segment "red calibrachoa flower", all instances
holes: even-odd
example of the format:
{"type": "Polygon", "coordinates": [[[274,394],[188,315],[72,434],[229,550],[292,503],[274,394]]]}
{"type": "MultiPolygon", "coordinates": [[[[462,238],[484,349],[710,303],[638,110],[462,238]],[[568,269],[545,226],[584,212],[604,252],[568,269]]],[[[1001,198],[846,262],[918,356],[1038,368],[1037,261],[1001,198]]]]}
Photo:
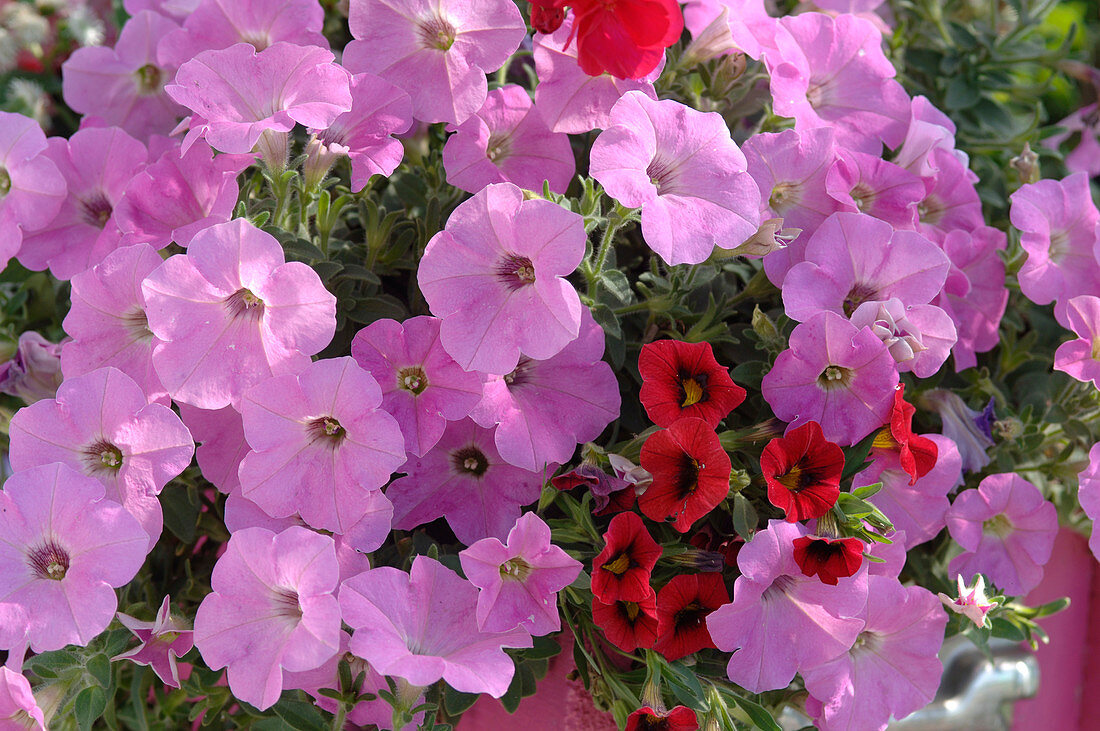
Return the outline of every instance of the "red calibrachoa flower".
{"type": "Polygon", "coordinates": [[[722,419],[745,400],[747,391],[734,383],[727,370],[716,362],[710,343],[690,343],[673,340],[662,340],[643,345],[638,364],[643,381],[640,393],[640,399],[650,419],[660,427],[668,427],[682,417],[697,417],[702,419],[714,429],[722,419]]]}
{"type": "Polygon", "coordinates": [[[677,575],[657,594],[658,636],[654,649],[663,654],[667,660],[674,661],[705,648],[714,647],[705,619],[714,610],[730,601],[721,573],[677,575]]]}
{"type": "Polygon", "coordinates": [[[656,613],[656,599],[653,594],[637,602],[625,601],[617,601],[606,604],[594,597],[592,610],[593,622],[602,629],[607,640],[626,652],[653,647],[658,631],[658,621],[656,613]]]}
{"type": "Polygon", "coordinates": [[[805,576],[817,576],[825,584],[836,585],[839,578],[852,576],[857,572],[862,564],[863,542],[856,538],[842,538],[834,539],[812,536],[804,536],[794,541],[794,558],[805,576]]]}
{"type": "Polygon", "coordinates": [[[891,413],[889,426],[882,429],[876,436],[873,443],[874,448],[898,451],[902,469],[911,477],[909,485],[914,485],[918,479],[927,474],[935,465],[938,458],[938,448],[932,440],[913,433],[911,428],[912,418],[916,411],[915,407],[904,400],[904,384],[899,384],[895,390],[894,403],[891,413]]]}
{"type": "Polygon", "coordinates": [[[762,472],[768,488],[768,499],[775,506],[785,511],[788,523],[820,517],[829,511],[839,497],[839,485],[844,465],[844,453],[839,446],[826,440],[819,423],[811,421],[792,430],[784,436],[772,440],[764,449],[760,459],[762,472]]]}
{"type": "Polygon", "coordinates": [[[652,539],[638,514],[626,512],[615,516],[610,522],[608,531],[604,537],[606,544],[603,550],[593,561],[591,588],[598,600],[604,603],[610,603],[620,600],[628,602],[639,602],[654,595],[649,583],[651,572],[662,552],[661,547],[652,539]]]}
{"type": "Polygon", "coordinates": [[[631,714],[628,719],[625,731],[696,731],[699,727],[696,712],[685,706],[678,706],[668,711],[658,711],[646,706],[644,706],[631,714]]]}
{"type": "Polygon", "coordinates": [[[652,520],[671,522],[672,527],[682,533],[688,531],[693,523],[714,508],[728,495],[731,462],[712,427],[700,418],[688,417],[679,420],[666,429],[656,432],[648,438],[641,450],[640,460],[642,467],[652,474],[653,482],[638,499],[640,510],[652,520]]]}

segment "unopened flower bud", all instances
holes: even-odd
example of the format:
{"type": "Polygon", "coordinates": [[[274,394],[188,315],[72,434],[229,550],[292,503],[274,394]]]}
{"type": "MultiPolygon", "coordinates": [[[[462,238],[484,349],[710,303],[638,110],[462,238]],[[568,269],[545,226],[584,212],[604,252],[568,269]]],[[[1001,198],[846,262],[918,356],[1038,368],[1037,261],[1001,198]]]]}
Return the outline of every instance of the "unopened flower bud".
{"type": "Polygon", "coordinates": [[[1020,154],[1010,160],[1010,164],[1018,173],[1022,183],[1027,184],[1034,183],[1041,179],[1041,174],[1038,155],[1030,149],[1029,143],[1025,143],[1024,147],[1020,154]]]}

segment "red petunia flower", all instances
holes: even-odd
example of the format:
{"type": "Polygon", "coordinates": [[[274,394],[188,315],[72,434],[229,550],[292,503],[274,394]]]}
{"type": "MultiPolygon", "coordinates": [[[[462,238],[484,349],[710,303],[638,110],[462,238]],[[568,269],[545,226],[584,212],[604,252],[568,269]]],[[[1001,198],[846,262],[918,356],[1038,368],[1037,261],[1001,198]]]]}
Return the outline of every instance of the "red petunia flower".
{"type": "Polygon", "coordinates": [[[745,400],[747,391],[734,383],[727,370],[718,364],[709,343],[689,343],[672,340],[661,340],[644,345],[639,358],[639,370],[643,380],[640,399],[650,419],[659,426],[668,427],[682,417],[695,417],[703,419],[711,428],[715,428],[722,419],[745,400]]]}
{"type": "Polygon", "coordinates": [[[656,432],[647,439],[641,450],[640,460],[642,467],[652,474],[653,482],[638,499],[639,509],[649,518],[660,521],[670,521],[673,528],[682,533],[688,531],[694,522],[708,513],[729,495],[729,479],[731,472],[731,462],[712,427],[701,419],[689,417],[679,420],[666,429],[656,432]]]}
{"type": "Polygon", "coordinates": [[[658,622],[656,611],[655,596],[651,595],[637,602],[625,601],[617,601],[607,604],[594,597],[592,612],[593,622],[602,629],[607,640],[626,652],[632,652],[637,649],[651,648],[656,640],[658,631],[658,622]]]}
{"type": "Polygon", "coordinates": [[[639,602],[654,595],[649,582],[652,570],[663,550],[649,534],[639,516],[631,512],[617,514],[610,522],[608,531],[604,537],[606,544],[603,550],[593,561],[591,587],[594,594],[601,602],[608,604],[616,601],[639,602]]]}
{"type": "Polygon", "coordinates": [[[794,558],[804,575],[811,577],[815,575],[825,584],[836,585],[840,577],[849,577],[855,574],[862,564],[863,542],[856,538],[845,538],[833,539],[822,537],[804,536],[794,541],[794,558]]]}
{"type": "Polygon", "coordinates": [[[793,522],[820,517],[829,511],[838,499],[840,482],[844,466],[844,453],[839,446],[826,440],[818,422],[810,421],[771,441],[764,449],[760,459],[762,472],[767,485],[769,502],[786,512],[786,521],[793,522]]]}
{"type": "Polygon", "coordinates": [[[579,65],[586,74],[596,76],[605,72],[619,78],[637,79],[646,76],[658,66],[664,55],[664,50],[679,39],[683,30],[683,17],[679,4],[674,0],[572,0],[571,4],[576,18],[574,26],[576,33],[579,65]]]}
{"type": "Polygon", "coordinates": [[[565,12],[563,8],[550,5],[544,5],[537,3],[532,3],[530,14],[530,20],[532,28],[536,31],[543,34],[550,34],[556,31],[564,22],[565,12]]]}
{"type": "Polygon", "coordinates": [[[889,426],[882,429],[876,436],[873,443],[873,448],[897,451],[903,470],[910,475],[910,485],[914,485],[918,479],[927,474],[936,464],[938,457],[938,448],[932,440],[913,433],[911,428],[912,418],[916,411],[915,407],[904,400],[904,383],[896,387],[889,426]]]}
{"type": "Polygon", "coordinates": [[[715,573],[677,575],[662,588],[657,596],[658,636],[654,649],[663,654],[667,660],[674,661],[705,648],[714,647],[705,619],[712,611],[730,602],[721,574],[715,573]]]}
{"type": "Polygon", "coordinates": [[[657,711],[647,706],[641,708],[630,714],[624,731],[696,731],[699,727],[696,712],[685,706],[680,705],[668,711],[657,711]]]}

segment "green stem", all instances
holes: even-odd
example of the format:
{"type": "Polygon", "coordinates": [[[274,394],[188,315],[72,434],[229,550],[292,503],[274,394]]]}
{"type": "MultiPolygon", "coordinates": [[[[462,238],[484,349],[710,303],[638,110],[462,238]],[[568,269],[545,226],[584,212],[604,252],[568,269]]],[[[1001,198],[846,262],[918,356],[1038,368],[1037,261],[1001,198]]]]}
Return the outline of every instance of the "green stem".
{"type": "Polygon", "coordinates": [[[343,731],[345,724],[348,710],[347,703],[343,701],[341,701],[336,712],[333,723],[331,727],[332,731],[343,731]]]}

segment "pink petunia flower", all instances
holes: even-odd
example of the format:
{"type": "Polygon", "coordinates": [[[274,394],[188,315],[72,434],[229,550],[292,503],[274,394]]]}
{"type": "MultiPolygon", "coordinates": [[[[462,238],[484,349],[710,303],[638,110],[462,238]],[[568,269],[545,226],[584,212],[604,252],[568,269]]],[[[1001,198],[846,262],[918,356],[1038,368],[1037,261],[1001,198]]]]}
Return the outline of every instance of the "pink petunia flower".
{"type": "Polygon", "coordinates": [[[1066,314],[1071,328],[1078,338],[1061,344],[1055,352],[1053,368],[1066,373],[1083,382],[1092,382],[1095,387],[1100,388],[1100,298],[1089,295],[1080,295],[1069,300],[1066,309],[1066,314]]]}
{"type": "Polygon", "coordinates": [[[611,111],[611,124],[593,143],[589,173],[604,186],[608,194],[624,205],[641,208],[642,235],[648,245],[669,264],[700,263],[710,255],[715,246],[732,249],[756,233],[759,226],[760,191],[748,171],[745,157],[733,141],[721,116],[716,113],[702,113],[671,100],[654,101],[640,91],[626,92],[611,111]]]}
{"type": "Polygon", "coordinates": [[[298,375],[275,376],[255,385],[243,395],[242,410],[245,436],[253,451],[245,456],[239,468],[241,494],[277,518],[297,513],[311,527],[343,534],[361,520],[373,507],[370,493],[388,483],[392,472],[405,462],[404,439],[395,418],[379,408],[383,396],[374,378],[348,357],[315,361],[298,375]]]}
{"type": "Polygon", "coordinates": [[[953,264],[942,291],[932,302],[948,314],[955,324],[958,339],[953,348],[956,370],[963,370],[977,365],[976,354],[989,351],[1000,342],[999,326],[1008,302],[1008,290],[1005,284],[1005,263],[996,253],[1006,247],[1006,236],[1002,231],[988,226],[982,226],[970,232],[955,230],[948,232],[941,245],[953,264]]]}
{"type": "Polygon", "coordinates": [[[123,0],[123,8],[131,15],[135,15],[144,10],[151,10],[178,20],[184,20],[197,6],[200,0],[123,0]]]}
{"type": "Polygon", "coordinates": [[[979,628],[986,627],[990,625],[987,615],[990,610],[997,606],[997,602],[991,602],[985,592],[985,580],[981,574],[977,574],[974,578],[972,587],[968,587],[963,580],[961,575],[957,576],[957,597],[953,599],[943,593],[939,593],[938,597],[947,609],[967,617],[979,628]]]}
{"type": "Polygon", "coordinates": [[[280,42],[258,51],[250,44],[240,43],[221,50],[204,52],[182,65],[166,91],[171,98],[194,112],[183,146],[185,152],[196,139],[203,138],[216,150],[242,154],[252,151],[264,132],[287,133],[298,123],[316,129],[326,129],[340,114],[351,110],[350,74],[334,62],[334,55],[326,49],[280,42]]]}
{"type": "Polygon", "coordinates": [[[471,418],[483,427],[496,427],[494,442],[502,458],[510,464],[529,470],[537,470],[549,463],[565,463],[570,459],[577,445],[594,439],[618,416],[621,400],[617,379],[611,367],[602,360],[604,349],[604,332],[584,307],[579,336],[556,355],[546,360],[538,361],[523,357],[512,372],[503,376],[488,376],[484,386],[484,397],[471,414],[471,418]]]}
{"type": "Polygon", "coordinates": [[[950,270],[951,262],[939,247],[916,232],[896,230],[888,223],[864,214],[842,212],[834,214],[819,227],[806,245],[805,261],[791,268],[783,282],[782,293],[785,313],[794,320],[804,321],[822,311],[830,311],[848,316],[863,302],[871,300],[880,301],[898,298],[905,306],[926,305],[939,294],[950,270]]]}
{"type": "Polygon", "coordinates": [[[173,242],[186,247],[196,232],[213,224],[227,222],[232,216],[239,192],[236,176],[251,163],[251,156],[227,155],[214,156],[211,147],[200,139],[182,156],[178,143],[153,139],[150,152],[161,150],[158,158],[130,181],[116,210],[115,217],[122,234],[122,245],[148,243],[156,249],[162,249],[173,242]]]}
{"type": "Polygon", "coordinates": [[[158,59],[164,64],[177,67],[207,50],[221,50],[240,43],[250,44],[259,52],[278,42],[286,42],[303,46],[313,46],[327,49],[329,44],[322,32],[324,12],[320,4],[312,0],[202,0],[194,3],[195,7],[183,17],[182,26],[162,39],[157,48],[158,59]]]}
{"type": "Polygon", "coordinates": [[[50,157],[46,154],[47,140],[37,122],[22,115],[0,111],[0,271],[5,268],[9,260],[19,252],[24,232],[46,227],[58,212],[66,195],[66,182],[50,157]]]}
{"type": "Polygon", "coordinates": [[[352,72],[373,72],[408,92],[412,98],[414,118],[427,122],[461,123],[483,105],[487,93],[486,74],[499,68],[519,46],[526,33],[526,25],[517,7],[509,0],[487,0],[474,4],[451,0],[417,0],[414,4],[392,0],[351,0],[349,16],[351,34],[356,38],[345,48],[343,62],[352,72]]]}
{"type": "Polygon", "coordinates": [[[944,668],[936,655],[942,645],[947,616],[934,594],[920,586],[903,586],[894,578],[871,576],[868,580],[867,604],[859,616],[865,622],[851,650],[830,661],[802,671],[806,688],[822,708],[815,714],[818,728],[827,731],[857,728],[884,728],[891,717],[901,719],[929,703],[936,694],[944,668]]]}
{"type": "Polygon", "coordinates": [[[899,230],[915,230],[918,218],[917,205],[926,195],[924,182],[914,174],[899,166],[884,160],[877,155],[841,149],[838,158],[826,176],[826,191],[848,211],[864,213],[886,221],[899,230]]]}
{"type": "Polygon", "coordinates": [[[190,433],[171,409],[159,403],[148,403],[145,393],[131,378],[115,368],[106,367],[66,380],[59,389],[55,400],[40,401],[17,412],[10,422],[10,459],[13,467],[18,470],[59,461],[104,483],[109,499],[119,502],[138,519],[148,534],[148,551],[156,543],[162,528],[161,507],[156,497],[170,480],[179,475],[190,463],[194,447],[190,433]]]}
{"type": "Polygon", "coordinates": [[[1088,176],[1084,173],[1074,173],[1061,181],[1044,180],[1024,185],[1011,195],[1010,221],[1021,232],[1020,245],[1029,255],[1018,275],[1021,290],[1026,297],[1037,304],[1044,305],[1055,301],[1055,315],[1062,326],[1070,326],[1066,310],[1069,299],[1079,295],[1096,293],[1100,288],[1100,266],[1094,254],[1100,227],[1100,213],[1092,200],[1088,176]]]}
{"type": "Polygon", "coordinates": [[[448,138],[442,153],[448,183],[468,192],[476,192],[490,183],[511,182],[522,188],[542,192],[544,180],[555,193],[564,194],[575,172],[573,152],[567,135],[550,131],[525,89],[519,85],[509,84],[489,92],[483,106],[459,125],[448,125],[448,130],[455,133],[448,138]]]}
{"type": "MultiPolygon", "coordinates": [[[[1100,441],[1089,449],[1088,464],[1084,470],[1078,474],[1078,501],[1087,516],[1095,522],[1100,520],[1100,441]]],[[[1089,546],[1094,556],[1100,560],[1100,532],[1094,527],[1090,534],[1089,546]]]]}
{"type": "Polygon", "coordinates": [[[1039,584],[1043,574],[1043,567],[1050,558],[1058,528],[1057,512],[1053,504],[1045,500],[1037,487],[1015,474],[994,474],[983,479],[976,490],[963,491],[955,500],[946,516],[947,526],[952,537],[966,552],[952,559],[948,568],[950,576],[960,575],[968,582],[975,574],[982,573],[996,586],[1011,595],[1023,595],[1039,584]]]}
{"type": "Polygon", "coordinates": [[[688,0],[684,7],[684,21],[693,38],[698,38],[713,23],[721,17],[724,11],[730,39],[735,48],[753,59],[760,59],[767,50],[775,51],[775,37],[778,27],[776,19],[769,16],[765,0],[688,0]]]}
{"type": "Polygon", "coordinates": [[[71,306],[63,322],[64,330],[73,338],[61,347],[61,365],[68,377],[79,376],[105,366],[114,366],[134,380],[142,389],[148,400],[170,405],[168,396],[152,365],[153,334],[149,329],[145,313],[145,301],[141,286],[145,277],[164,262],[147,243],[118,249],[110,253],[97,265],[74,276],[71,288],[71,306]]]}
{"type": "Polygon", "coordinates": [[[709,614],[706,621],[711,637],[718,649],[733,653],[727,668],[728,678],[752,693],[787,687],[796,673],[832,660],[851,649],[865,622],[857,617],[867,602],[868,580],[866,569],[862,567],[853,577],[841,578],[834,587],[804,575],[794,558],[794,540],[808,533],[804,525],[773,519],[766,529],[758,532],[739,552],[737,560],[741,573],[734,586],[733,601],[709,614]]]}
{"type": "Polygon", "coordinates": [[[1072,173],[1084,173],[1091,178],[1100,175],[1100,107],[1096,102],[1077,110],[1064,119],[1056,123],[1056,126],[1063,128],[1064,132],[1045,138],[1042,143],[1044,147],[1055,151],[1075,133],[1079,133],[1079,140],[1073,150],[1066,155],[1064,161],[1067,169],[1072,173]]]}
{"type": "Polygon", "coordinates": [[[323,169],[322,178],[337,157],[346,156],[350,159],[352,168],[351,189],[356,192],[362,190],[373,174],[390,175],[400,163],[405,149],[392,135],[406,133],[413,123],[411,101],[407,93],[390,83],[372,74],[362,73],[351,77],[352,106],[350,111],[338,116],[326,130],[311,129],[315,136],[308,149],[311,156],[305,166],[307,180],[318,177],[318,170],[323,169]]]}
{"type": "Polygon", "coordinates": [[[531,647],[531,635],[525,630],[517,628],[502,632],[480,632],[475,618],[478,593],[475,587],[435,560],[425,556],[417,556],[413,561],[410,574],[391,567],[376,568],[345,581],[340,589],[340,604],[344,621],[354,629],[350,645],[351,652],[365,660],[382,675],[403,678],[415,686],[427,686],[441,679],[459,692],[486,693],[499,699],[506,691],[516,670],[512,660],[502,649],[506,647],[531,647]]]}
{"type": "Polygon", "coordinates": [[[570,557],[559,547],[552,545],[550,528],[534,513],[525,513],[516,522],[504,543],[493,537],[481,539],[459,553],[462,568],[469,581],[480,590],[477,605],[477,627],[484,632],[503,632],[519,627],[536,636],[558,631],[561,627],[556,594],[576,579],[582,568],[582,563],[570,557]]]}
{"type": "Polygon", "coordinates": [[[656,96],[653,83],[663,69],[663,60],[654,71],[642,79],[619,79],[607,73],[592,77],[581,69],[577,60],[577,44],[571,41],[575,16],[569,11],[560,27],[551,34],[535,33],[533,43],[533,54],[538,83],[535,89],[535,109],[552,132],[579,134],[595,129],[606,129],[610,124],[610,113],[615,103],[628,91],[638,91],[655,100],[656,96]]]}
{"type": "Polygon", "coordinates": [[[340,577],[332,538],[300,527],[290,527],[277,534],[259,527],[236,531],[230,538],[225,551],[212,570],[212,592],[204,598],[195,616],[194,642],[207,666],[214,670],[228,666],[227,679],[234,696],[263,710],[276,703],[283,688],[283,670],[299,672],[317,668],[339,652],[341,611],[335,594],[340,577]]]}
{"type": "Polygon", "coordinates": [[[820,423],[826,440],[843,445],[853,444],[885,423],[889,417],[898,376],[893,359],[883,342],[868,328],[858,329],[838,314],[826,311],[818,313],[795,328],[790,337],[790,348],[779,355],[772,369],[764,376],[761,389],[764,397],[778,418],[790,422],[791,429],[812,420],[820,423]]]}
{"type": "Polygon", "coordinates": [[[62,91],[65,102],[76,112],[102,120],[105,124],[119,127],[139,139],[146,140],[153,134],[169,134],[186,111],[166,95],[163,85],[174,76],[178,64],[157,62],[157,44],[168,34],[178,29],[178,24],[163,15],[147,10],[134,15],[125,24],[113,49],[102,46],[88,46],[76,49],[62,67],[62,91]]]}
{"type": "Polygon", "coordinates": [[[140,640],[140,644],[135,648],[111,658],[114,661],[127,659],[138,665],[151,667],[162,682],[169,686],[176,688],[180,688],[177,660],[187,654],[193,646],[193,631],[188,625],[178,618],[172,616],[170,612],[170,597],[165,596],[153,622],[142,621],[123,613],[118,613],[118,620],[140,640]]]}
{"type": "Polygon", "coordinates": [[[981,201],[975,186],[976,178],[965,163],[948,150],[936,148],[929,153],[938,171],[932,178],[924,177],[927,194],[918,204],[918,231],[933,241],[942,242],[951,231],[960,230],[971,232],[984,226],[981,201]]]}
{"type": "Polygon", "coordinates": [[[196,451],[196,460],[204,477],[221,492],[227,494],[237,492],[240,485],[238,474],[239,465],[250,448],[245,438],[242,417],[233,407],[227,407],[217,410],[204,410],[181,402],[178,406],[181,418],[198,444],[196,451]]]}
{"type": "Polygon", "coordinates": [[[899,372],[913,372],[918,378],[926,378],[934,375],[948,358],[957,339],[955,326],[950,316],[937,306],[925,304],[907,305],[895,296],[885,301],[871,300],[863,302],[852,312],[850,320],[857,328],[870,327],[875,334],[882,339],[894,359],[899,372]]]}
{"type": "Polygon", "coordinates": [[[520,507],[538,499],[544,480],[556,470],[557,465],[547,465],[544,473],[532,472],[507,464],[499,455],[493,443],[493,432],[468,419],[451,422],[436,446],[421,458],[409,461],[405,468],[407,475],[394,481],[385,492],[394,505],[393,528],[407,530],[444,516],[459,541],[467,545],[486,537],[504,538],[522,512],[520,507]]]}
{"type": "Polygon", "coordinates": [[[524,200],[522,190],[510,183],[488,185],[453,211],[444,229],[429,241],[417,272],[418,283],[433,314],[442,318],[440,333],[442,345],[463,369],[503,375],[516,369],[521,354],[541,361],[554,356],[579,335],[581,308],[579,296],[565,277],[575,270],[583,257],[586,239],[582,217],[545,199],[524,200]]]}
{"type": "Polygon", "coordinates": [[[66,280],[96,264],[120,244],[121,235],[113,212],[131,178],[144,168],[148,158],[145,146],[119,128],[85,128],[74,133],[70,139],[50,138],[44,155],[55,164],[67,183],[68,195],[57,214],[48,225],[32,234],[26,234],[18,258],[26,268],[38,271],[48,268],[55,277],[66,280]]]}
{"type": "Polygon", "coordinates": [[[0,720],[12,724],[11,728],[29,731],[46,731],[44,715],[32,693],[29,681],[21,674],[6,667],[0,667],[0,720]]]}
{"type": "Polygon", "coordinates": [[[416,456],[424,456],[438,441],[443,434],[448,422],[463,419],[481,401],[483,390],[481,377],[478,373],[464,371],[445,351],[439,341],[440,319],[422,315],[400,322],[387,319],[378,320],[356,333],[351,345],[351,352],[357,363],[375,378],[383,393],[382,408],[396,418],[404,436],[406,452],[416,456]]]}
{"type": "MultiPolygon", "coordinates": [[[[940,171],[937,149],[947,153],[956,158],[965,170],[968,160],[966,153],[956,149],[956,125],[948,116],[938,109],[925,96],[917,95],[910,100],[910,118],[904,141],[895,153],[893,162],[898,165],[923,178],[936,178],[940,171]]],[[[966,176],[972,182],[976,182],[976,176],[966,169],[966,176]]]]}
{"type": "Polygon", "coordinates": [[[138,522],[120,504],[105,498],[103,484],[63,464],[55,463],[18,471],[7,479],[0,494],[0,600],[23,608],[29,621],[27,641],[34,652],[58,650],[68,644],[86,645],[109,625],[118,606],[114,589],[131,582],[144,561],[148,537],[138,522]]]}
{"type": "Polygon", "coordinates": [[[315,271],[301,262],[286,263],[279,241],[242,218],[201,230],[191,241],[187,253],[170,257],[143,282],[149,328],[160,342],[154,344],[153,362],[161,381],[174,400],[211,410],[238,403],[245,389],[269,376],[298,373],[310,364],[309,357],[326,346],[336,330],[335,297],[326,290],[315,271]]]}
{"type": "Polygon", "coordinates": [[[19,335],[15,352],[9,360],[0,364],[0,392],[14,396],[29,404],[44,399],[53,399],[63,380],[61,365],[62,344],[51,342],[35,331],[25,331],[19,335]]]}

